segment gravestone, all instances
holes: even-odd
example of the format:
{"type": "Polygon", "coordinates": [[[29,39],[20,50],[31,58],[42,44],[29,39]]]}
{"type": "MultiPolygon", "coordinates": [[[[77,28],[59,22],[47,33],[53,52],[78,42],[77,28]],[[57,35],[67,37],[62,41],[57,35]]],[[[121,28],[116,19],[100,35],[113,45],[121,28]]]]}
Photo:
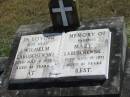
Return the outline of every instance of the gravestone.
{"type": "MultiPolygon", "coordinates": [[[[72,7],[72,14],[75,10],[73,6],[75,0],[50,0],[50,5],[55,3],[51,1],[55,1],[56,7],[50,7],[53,12],[57,12],[54,15],[51,11],[52,18],[61,18],[60,20],[54,21],[52,26],[45,28],[43,24],[39,24],[28,26],[23,26],[17,31],[15,40],[14,41],[8,64],[10,64],[8,68],[9,68],[10,72],[6,72],[9,78],[9,89],[13,89],[13,91],[8,91],[13,94],[17,93],[16,89],[22,89],[24,90],[20,92],[19,96],[26,96],[28,95],[32,97],[55,96],[75,96],[98,97],[119,97],[122,89],[123,76],[126,60],[125,55],[126,57],[127,40],[125,30],[125,25],[123,17],[115,17],[108,19],[99,19],[91,21],[82,21],[80,26],[77,26],[77,23],[74,23],[76,26],[69,25],[70,20],[67,19],[71,14],[67,16],[68,12],[63,12],[64,11],[70,11],[71,7],[72,7]],[[66,15],[66,21],[63,20],[63,13],[66,15]],[[56,15],[58,10],[61,11],[60,15],[56,15]],[[67,5],[67,9],[65,8],[68,3],[72,5],[67,5]],[[60,6],[60,9],[56,6],[60,6]],[[58,22],[61,22],[59,26],[58,22]],[[25,91],[24,89],[29,89],[25,91]],[[42,89],[40,90],[36,88],[42,89]]],[[[7,79],[4,80],[7,81],[7,79]]]]}
{"type": "Polygon", "coordinates": [[[57,30],[66,30],[70,29],[73,30],[80,25],[79,22],[78,12],[77,9],[78,9],[77,4],[76,6],[78,0],[51,0],[49,4],[50,13],[54,29],[57,30]]]}
{"type": "MultiPolygon", "coordinates": [[[[71,32],[59,34],[60,33],[46,34],[30,35],[26,36],[22,36],[20,41],[18,50],[15,58],[13,67],[10,78],[10,82],[15,83],[20,83],[22,79],[23,81],[24,79],[24,84],[27,83],[41,84],[47,83],[43,87],[51,85],[51,83],[56,82],[60,84],[60,82],[64,82],[64,79],[69,80],[71,80],[67,82],[78,81],[80,78],[80,76],[87,80],[91,79],[95,80],[95,81],[108,79],[109,61],[110,48],[111,38],[111,32],[107,29],[95,29],[95,30],[71,31],[71,32]],[[34,82],[31,82],[33,78],[34,82]]],[[[19,86],[17,85],[19,84],[15,85],[13,86],[19,86]]]]}
{"type": "MultiPolygon", "coordinates": [[[[99,97],[103,95],[104,95],[104,97],[110,97],[114,96],[115,97],[119,97],[120,94],[123,76],[122,77],[124,64],[123,62],[125,62],[124,58],[125,54],[125,50],[126,46],[127,46],[125,41],[126,38],[123,38],[122,34],[124,30],[122,29],[124,29],[123,22],[124,24],[123,18],[118,17],[120,18],[114,17],[116,18],[106,19],[102,19],[89,22],[82,22],[82,25],[86,25],[85,26],[77,28],[77,31],[82,30],[89,29],[87,30],[101,28],[109,28],[112,34],[111,35],[111,44],[110,55],[109,70],[109,74],[108,79],[102,82],[103,81],[94,80],[91,81],[85,80],[85,77],[81,78],[79,78],[83,80],[74,81],[75,79],[73,78],[73,82],[71,82],[72,80],[66,80],[66,78],[59,80],[61,81],[57,83],[57,80],[55,83],[57,84],[51,83],[46,85],[43,80],[40,82],[43,82],[43,84],[30,84],[24,80],[21,81],[21,83],[17,83],[17,81],[12,83],[10,81],[10,85],[9,86],[14,89],[19,89],[40,88],[44,86],[48,87],[49,88],[43,88],[43,89],[39,91],[39,89],[28,90],[24,91],[20,91],[21,95],[25,95],[26,96],[27,94],[31,96],[31,97],[40,96],[38,97],[47,96],[87,96],[91,97],[96,96],[98,95],[99,97]],[[125,40],[123,41],[121,39],[121,38],[125,40]],[[53,88],[50,87],[51,85],[53,88]],[[124,44],[126,45],[121,45],[124,44]],[[65,81],[67,82],[62,82],[65,81]],[[64,86],[65,84],[65,88],[64,86]]],[[[44,28],[42,33],[41,29],[38,30],[37,28],[40,28],[40,26],[43,26],[38,24],[38,27],[37,25],[27,26],[27,28],[24,28],[24,30],[29,32],[27,33],[22,34],[23,29],[19,28],[22,30],[18,30],[16,40],[15,38],[11,56],[10,57],[9,63],[12,63],[12,66],[17,52],[16,49],[18,48],[20,41],[20,36],[30,37],[25,35],[32,35],[36,34],[38,35],[43,33],[44,31],[47,32],[46,28],[45,30],[44,28]],[[29,29],[35,29],[34,32],[29,29]]],[[[12,94],[16,92],[11,92],[12,94]]],[[[50,32],[50,29],[47,31],[50,32]]],[[[10,74],[9,71],[8,74],[10,74]]],[[[11,65],[10,68],[11,70],[11,65]]],[[[125,33],[124,36],[125,37],[125,33]]]]}

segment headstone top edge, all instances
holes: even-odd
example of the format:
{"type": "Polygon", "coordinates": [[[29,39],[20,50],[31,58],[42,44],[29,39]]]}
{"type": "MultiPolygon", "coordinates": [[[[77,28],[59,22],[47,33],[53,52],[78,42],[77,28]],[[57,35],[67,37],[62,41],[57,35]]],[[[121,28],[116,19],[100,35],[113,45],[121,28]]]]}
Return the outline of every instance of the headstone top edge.
{"type": "Polygon", "coordinates": [[[79,29],[91,29],[102,28],[106,28],[106,27],[110,29],[116,28],[114,29],[120,29],[121,28],[122,30],[125,24],[126,26],[124,17],[109,17],[107,18],[97,18],[90,20],[82,20],[81,25],[83,26],[81,26],[77,29],[81,30],[79,29]],[[85,28],[83,25],[86,25],[85,28]]]}
{"type": "Polygon", "coordinates": [[[2,59],[8,59],[8,57],[0,57],[0,61],[2,59]]]}
{"type": "Polygon", "coordinates": [[[101,21],[113,20],[117,20],[121,22],[124,22],[125,20],[124,16],[121,16],[117,17],[109,17],[105,18],[107,17],[100,18],[88,19],[89,20],[83,19],[82,22],[88,22],[101,21]]]}
{"type": "Polygon", "coordinates": [[[51,27],[51,24],[37,23],[35,24],[21,25],[16,32],[15,36],[18,37],[24,36],[27,35],[38,34],[42,34],[44,30],[48,27],[48,28],[51,27]]]}

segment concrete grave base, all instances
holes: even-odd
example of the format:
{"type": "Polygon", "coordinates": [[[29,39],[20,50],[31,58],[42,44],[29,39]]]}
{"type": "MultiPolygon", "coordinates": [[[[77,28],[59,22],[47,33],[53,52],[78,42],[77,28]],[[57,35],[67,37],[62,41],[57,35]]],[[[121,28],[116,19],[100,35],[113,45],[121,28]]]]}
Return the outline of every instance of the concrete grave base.
{"type": "MultiPolygon", "coordinates": [[[[124,26],[124,19],[121,17],[113,17],[115,18],[107,19],[99,19],[94,21],[90,21],[86,22],[87,21],[81,22],[81,26],[76,30],[98,29],[105,28],[109,28],[112,33],[112,37],[111,52],[110,62],[109,79],[102,83],[101,84],[93,85],[72,86],[64,87],[57,87],[52,85],[50,88],[38,89],[17,90],[8,90],[8,77],[9,77],[12,66],[17,50],[19,44],[20,38],[23,35],[28,35],[46,33],[53,33],[53,28],[51,27],[44,27],[44,25],[43,24],[39,24],[26,26],[21,26],[17,32],[16,35],[16,37],[12,46],[12,50],[8,61],[8,67],[5,74],[4,80],[4,84],[0,91],[0,95],[7,97],[38,97],[57,96],[57,97],[64,96],[74,96],[97,97],[120,97],[121,88],[123,85],[123,76],[125,61],[125,54],[127,46],[124,26]]],[[[26,88],[33,88],[31,87],[25,87],[27,86],[23,84],[23,87],[26,88]]],[[[9,85],[15,85],[15,83],[11,83],[11,81],[9,85]]],[[[90,83],[85,81],[85,83],[89,84],[90,83]]]]}

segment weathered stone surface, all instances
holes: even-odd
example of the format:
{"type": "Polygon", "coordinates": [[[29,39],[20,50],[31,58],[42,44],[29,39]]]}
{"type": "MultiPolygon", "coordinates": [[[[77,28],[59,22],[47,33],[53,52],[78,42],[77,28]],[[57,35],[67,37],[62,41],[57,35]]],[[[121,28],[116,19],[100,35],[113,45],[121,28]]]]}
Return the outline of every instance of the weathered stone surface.
{"type": "Polygon", "coordinates": [[[6,61],[7,63],[6,59],[7,61],[7,57],[0,57],[0,75],[4,72],[6,61]]]}
{"type": "Polygon", "coordinates": [[[7,63],[7,59],[9,58],[6,57],[0,57],[0,89],[2,86],[4,75],[4,73],[6,66],[5,64],[7,63]]]}
{"type": "MultiPolygon", "coordinates": [[[[11,70],[11,66],[13,65],[8,65],[6,69],[6,71],[4,79],[4,84],[0,92],[0,96],[1,95],[5,97],[38,97],[57,96],[74,96],[99,97],[119,97],[121,88],[120,83],[122,86],[122,80],[123,68],[122,68],[124,64],[122,62],[126,61],[124,60],[122,61],[123,58],[125,54],[121,53],[124,51],[125,53],[125,49],[123,49],[122,44],[123,44],[122,40],[124,28],[124,22],[123,18],[113,18],[109,19],[103,19],[94,21],[86,22],[82,22],[82,25],[77,30],[95,29],[104,28],[108,28],[113,32],[112,35],[111,55],[110,68],[110,72],[109,76],[110,76],[109,80],[105,81],[103,84],[99,84],[95,86],[87,86],[75,87],[55,88],[55,87],[43,89],[38,89],[20,90],[13,90],[11,91],[7,89],[8,78],[10,74],[9,70],[11,70]]],[[[18,46],[21,34],[18,33],[20,31],[18,31],[15,39],[13,45],[12,53],[10,56],[8,64],[13,64],[14,58],[17,51],[18,46]]],[[[39,28],[33,32],[32,30],[30,33],[26,33],[23,35],[28,35],[38,33],[45,33],[50,32],[48,33],[53,33],[53,29],[48,27],[47,29],[39,28]]],[[[33,30],[31,28],[31,27],[27,29],[33,30]]],[[[124,48],[126,48],[125,46],[124,48]]]]}
{"type": "Polygon", "coordinates": [[[17,31],[16,32],[16,37],[20,37],[25,35],[36,34],[43,33],[41,32],[47,28],[49,29],[49,24],[48,26],[44,24],[38,23],[37,24],[27,25],[21,25],[17,31]]]}
{"type": "Polygon", "coordinates": [[[125,70],[124,77],[123,86],[122,90],[121,97],[130,97],[130,49],[129,47],[127,54],[128,58],[127,56],[127,61],[125,66],[125,70]]]}

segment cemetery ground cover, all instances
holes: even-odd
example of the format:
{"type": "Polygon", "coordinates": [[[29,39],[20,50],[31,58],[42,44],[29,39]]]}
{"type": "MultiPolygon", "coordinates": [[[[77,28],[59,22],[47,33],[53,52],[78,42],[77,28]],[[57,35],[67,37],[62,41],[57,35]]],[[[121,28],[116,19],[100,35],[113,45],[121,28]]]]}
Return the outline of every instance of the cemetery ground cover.
{"type": "MultiPolygon", "coordinates": [[[[22,25],[38,23],[44,23],[49,24],[50,20],[50,17],[48,8],[48,4],[49,0],[0,0],[0,56],[8,56],[9,54],[11,45],[13,38],[14,35],[19,26],[22,25]]],[[[97,18],[105,17],[118,16],[125,16],[126,22],[127,22],[127,26],[129,33],[129,47],[130,45],[130,5],[130,0],[90,0],[79,0],[79,9],[80,17],[83,21],[83,19],[91,20],[97,18]]]]}

